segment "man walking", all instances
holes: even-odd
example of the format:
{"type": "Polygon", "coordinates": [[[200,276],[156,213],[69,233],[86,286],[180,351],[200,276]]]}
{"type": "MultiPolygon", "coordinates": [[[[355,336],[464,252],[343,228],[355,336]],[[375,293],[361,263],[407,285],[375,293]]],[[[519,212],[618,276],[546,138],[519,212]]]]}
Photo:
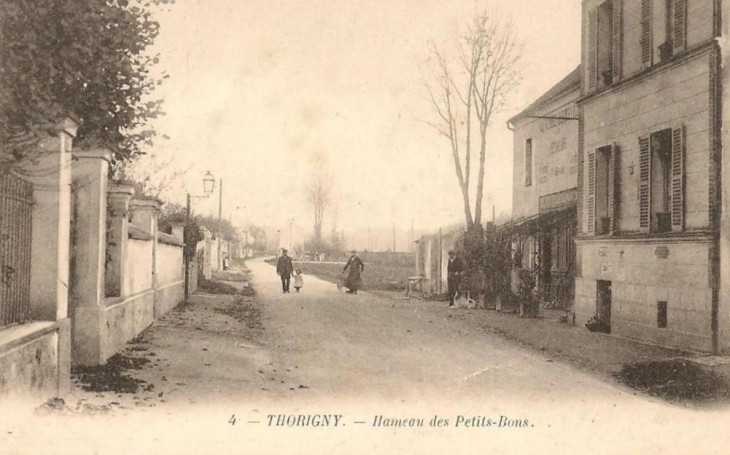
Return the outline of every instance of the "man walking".
{"type": "Polygon", "coordinates": [[[281,279],[282,285],[283,293],[290,293],[289,289],[291,277],[293,272],[293,267],[291,259],[288,255],[287,249],[282,249],[282,254],[279,258],[277,262],[277,266],[276,270],[281,279]]]}
{"type": "Polygon", "coordinates": [[[449,298],[450,302],[449,307],[454,307],[455,299],[458,293],[461,277],[463,273],[463,262],[458,258],[453,250],[448,251],[449,257],[447,267],[447,281],[449,298]]]}

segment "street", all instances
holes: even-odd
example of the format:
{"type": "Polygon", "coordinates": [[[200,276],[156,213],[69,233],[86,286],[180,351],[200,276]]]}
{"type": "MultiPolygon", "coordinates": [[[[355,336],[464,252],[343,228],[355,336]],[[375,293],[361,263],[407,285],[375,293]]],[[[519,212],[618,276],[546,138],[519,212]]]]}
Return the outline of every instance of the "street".
{"type": "Polygon", "coordinates": [[[145,453],[151,444],[184,453],[230,453],[230,447],[253,447],[264,453],[286,450],[303,453],[315,447],[322,453],[382,453],[382,447],[392,448],[392,453],[411,452],[415,446],[422,453],[473,453],[489,448],[492,453],[510,453],[514,447],[542,452],[546,444],[557,445],[571,453],[585,447],[586,439],[575,435],[591,434],[592,453],[615,453],[619,447],[643,448],[643,453],[667,453],[670,448],[687,444],[701,431],[707,453],[721,453],[724,442],[721,418],[708,426],[705,413],[678,408],[609,383],[471,326],[467,320],[451,317],[460,310],[448,310],[442,302],[392,299],[365,292],[353,295],[338,292],[334,285],[306,275],[302,293],[282,294],[278,277],[269,263],[249,262],[257,295],[255,307],[233,308],[230,296],[196,295],[191,305],[158,321],[127,351],[145,355],[153,361],[134,375],[152,385],[134,394],[90,393],[77,389],[67,403],[83,403],[87,412],[30,414],[24,419],[13,419],[10,453],[24,453],[61,431],[69,443],[55,453],[81,453],[76,446],[96,434],[88,453],[145,453]],[[32,429],[45,428],[41,438],[32,429]]]}

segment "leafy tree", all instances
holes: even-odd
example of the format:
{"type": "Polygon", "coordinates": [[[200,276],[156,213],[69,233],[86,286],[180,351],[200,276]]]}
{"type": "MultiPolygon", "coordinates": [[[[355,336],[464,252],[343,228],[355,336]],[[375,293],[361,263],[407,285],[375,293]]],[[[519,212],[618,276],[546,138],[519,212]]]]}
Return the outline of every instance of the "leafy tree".
{"type": "Polygon", "coordinates": [[[172,2],[169,0],[3,0],[0,4],[0,135],[0,143],[5,145],[0,152],[0,168],[16,166],[25,160],[34,158],[38,140],[46,136],[46,130],[64,116],[71,116],[81,122],[76,141],[81,146],[105,146],[113,150],[115,163],[145,152],[143,147],[151,145],[156,132],[146,127],[147,121],[161,115],[161,101],[151,98],[153,88],[168,76],[153,77],[150,70],[159,58],[146,52],[159,32],[159,24],[151,17],[150,6],[172,2]]]}
{"type": "Polygon", "coordinates": [[[240,241],[240,237],[238,229],[234,227],[230,221],[225,219],[219,219],[218,217],[207,216],[203,217],[198,217],[198,224],[205,227],[215,235],[220,231],[223,240],[231,242],[236,242],[240,241]]]}
{"type": "Polygon", "coordinates": [[[265,229],[255,225],[250,224],[245,228],[249,235],[249,239],[252,243],[252,248],[256,251],[265,251],[267,243],[267,237],[265,229]]]}
{"type": "MultiPolygon", "coordinates": [[[[186,221],[186,207],[179,204],[171,203],[165,203],[162,207],[158,220],[158,226],[161,231],[170,234],[172,233],[172,226],[176,224],[184,224],[186,221]]],[[[203,239],[200,228],[198,217],[192,215],[190,219],[189,229],[185,235],[185,243],[189,246],[188,254],[188,258],[195,258],[197,243],[203,239]]]]}

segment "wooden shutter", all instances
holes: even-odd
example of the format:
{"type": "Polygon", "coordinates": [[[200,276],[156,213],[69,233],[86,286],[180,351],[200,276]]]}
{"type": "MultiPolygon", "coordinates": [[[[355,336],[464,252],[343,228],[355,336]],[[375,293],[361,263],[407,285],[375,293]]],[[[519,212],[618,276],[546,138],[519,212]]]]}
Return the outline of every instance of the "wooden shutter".
{"type": "Polygon", "coordinates": [[[597,7],[588,12],[588,74],[588,91],[594,91],[597,86],[598,46],[598,20],[597,7]]]}
{"type": "Polygon", "coordinates": [[[595,183],[596,171],[596,158],[594,152],[589,152],[587,161],[588,169],[588,182],[587,205],[587,218],[588,224],[587,229],[587,233],[591,235],[595,235],[595,228],[596,224],[595,219],[595,211],[596,187],[595,183]]]}
{"type": "Polygon", "coordinates": [[[672,28],[673,26],[673,33],[672,40],[673,50],[675,53],[683,51],[686,47],[687,16],[687,0],[673,0],[673,15],[674,13],[672,28]]]}
{"type": "Polygon", "coordinates": [[[652,4],[653,0],[641,0],[641,31],[640,38],[641,58],[642,66],[645,68],[652,65],[653,53],[652,24],[652,4]]]}
{"type": "Polygon", "coordinates": [[[619,149],[617,145],[613,143],[610,153],[608,171],[608,211],[610,218],[610,233],[613,234],[618,231],[618,213],[620,197],[620,189],[619,185],[620,179],[620,170],[619,149]]]}
{"type": "Polygon", "coordinates": [[[684,131],[683,126],[672,130],[671,167],[671,217],[672,231],[682,231],[684,228],[684,174],[685,148],[684,131]]]}
{"type": "Polygon", "coordinates": [[[525,186],[531,186],[532,184],[533,155],[532,150],[532,139],[527,139],[525,145],[525,186]]]}
{"type": "Polygon", "coordinates": [[[649,137],[641,137],[639,140],[639,205],[639,226],[641,232],[649,232],[651,224],[651,154],[650,141],[649,137]]]}
{"type": "Polygon", "coordinates": [[[622,56],[623,34],[623,0],[613,0],[612,21],[612,77],[614,84],[620,80],[622,72],[622,56]]]}

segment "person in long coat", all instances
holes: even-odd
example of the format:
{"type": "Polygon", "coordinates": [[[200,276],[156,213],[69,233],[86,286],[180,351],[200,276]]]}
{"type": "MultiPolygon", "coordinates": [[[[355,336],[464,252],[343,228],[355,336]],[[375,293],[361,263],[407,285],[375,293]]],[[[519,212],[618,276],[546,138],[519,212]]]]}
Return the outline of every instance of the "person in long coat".
{"type": "Polygon", "coordinates": [[[276,270],[281,279],[282,285],[283,293],[289,293],[290,282],[293,271],[293,265],[291,259],[288,255],[286,249],[282,249],[282,254],[279,258],[277,262],[277,266],[276,270]]]}
{"type": "Polygon", "coordinates": [[[461,280],[464,270],[464,266],[462,261],[453,250],[448,252],[449,257],[447,265],[447,280],[449,300],[449,307],[453,307],[455,303],[455,299],[458,293],[461,280]]]}
{"type": "Polygon", "coordinates": [[[358,289],[362,288],[362,279],[361,275],[365,266],[363,261],[358,256],[356,251],[352,250],[351,256],[343,269],[343,273],[348,272],[344,285],[348,289],[347,293],[356,294],[358,289]]]}

